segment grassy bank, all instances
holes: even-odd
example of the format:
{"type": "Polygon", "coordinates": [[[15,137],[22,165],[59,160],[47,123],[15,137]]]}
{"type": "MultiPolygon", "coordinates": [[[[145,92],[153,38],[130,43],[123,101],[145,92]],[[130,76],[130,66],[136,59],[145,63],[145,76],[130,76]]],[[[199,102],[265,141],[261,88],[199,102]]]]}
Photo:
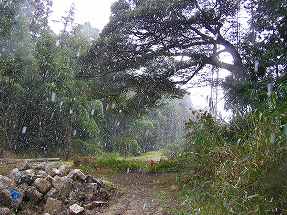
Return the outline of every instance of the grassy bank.
{"type": "Polygon", "coordinates": [[[117,154],[106,153],[99,156],[90,156],[88,157],[78,156],[74,158],[74,164],[81,169],[86,172],[93,172],[100,171],[104,169],[108,169],[112,171],[117,173],[132,172],[159,173],[168,172],[173,172],[177,170],[177,162],[173,160],[167,160],[162,154],[162,152],[149,152],[137,157],[123,157],[117,154]]]}

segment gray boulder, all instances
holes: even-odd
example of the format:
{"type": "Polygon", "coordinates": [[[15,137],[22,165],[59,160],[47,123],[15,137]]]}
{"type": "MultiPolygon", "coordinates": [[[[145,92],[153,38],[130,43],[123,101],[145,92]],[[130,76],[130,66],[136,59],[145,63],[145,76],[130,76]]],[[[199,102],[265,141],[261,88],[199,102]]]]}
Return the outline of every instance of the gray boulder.
{"type": "Polygon", "coordinates": [[[44,172],[46,171],[40,170],[36,173],[36,176],[34,177],[40,178],[44,178],[48,177],[48,173],[44,172]]]}
{"type": "Polygon", "coordinates": [[[44,195],[40,192],[34,187],[32,186],[28,188],[25,192],[25,196],[28,200],[33,202],[36,203],[40,202],[43,198],[44,195]]]}
{"type": "Polygon", "coordinates": [[[41,170],[46,171],[47,167],[47,163],[43,162],[43,163],[38,164],[35,166],[34,167],[35,170],[41,170]]]}
{"type": "Polygon", "coordinates": [[[10,209],[8,208],[0,208],[0,215],[12,215],[12,213],[10,209]]]}
{"type": "Polygon", "coordinates": [[[64,209],[64,205],[63,205],[62,201],[55,199],[49,197],[46,202],[44,210],[45,213],[48,213],[52,215],[57,215],[61,213],[64,209]]]}
{"type": "Polygon", "coordinates": [[[63,177],[55,176],[53,179],[52,184],[53,186],[58,192],[62,197],[67,197],[69,194],[73,189],[74,185],[73,180],[65,176],[63,177]]]}
{"type": "Polygon", "coordinates": [[[75,169],[71,171],[70,172],[67,177],[73,179],[75,181],[79,181],[84,182],[86,180],[86,176],[83,172],[82,174],[82,171],[78,169],[75,169]]]}
{"type": "Polygon", "coordinates": [[[17,168],[13,169],[9,174],[9,177],[12,181],[13,179],[18,185],[21,181],[21,177],[22,179],[23,173],[17,168]]]}
{"type": "Polygon", "coordinates": [[[101,186],[100,187],[98,183],[89,183],[85,185],[85,189],[87,193],[95,193],[100,190],[101,186]]]}
{"type": "Polygon", "coordinates": [[[0,205],[2,206],[11,207],[12,205],[12,201],[10,197],[10,193],[8,189],[0,189],[0,205]]]}
{"type": "Polygon", "coordinates": [[[108,206],[108,202],[100,201],[95,201],[91,202],[85,205],[85,209],[92,210],[96,208],[98,208],[108,206]]]}
{"type": "Polygon", "coordinates": [[[54,198],[58,198],[59,194],[59,193],[55,188],[51,188],[50,191],[45,195],[48,197],[54,198]]]}
{"type": "Polygon", "coordinates": [[[4,176],[0,175],[0,190],[4,189],[8,189],[14,187],[15,185],[13,180],[6,176],[4,176]]]}
{"type": "Polygon", "coordinates": [[[69,207],[69,211],[71,215],[79,215],[84,213],[85,209],[77,204],[74,204],[69,207]]]}
{"type": "Polygon", "coordinates": [[[44,194],[48,192],[51,189],[52,185],[47,179],[41,178],[37,178],[34,182],[35,187],[42,193],[44,194]]]}
{"type": "Polygon", "coordinates": [[[56,175],[61,176],[64,176],[62,175],[61,175],[61,171],[60,170],[56,168],[52,168],[52,170],[51,171],[54,176],[56,175]]]}
{"type": "Polygon", "coordinates": [[[29,169],[22,172],[27,176],[30,176],[31,178],[35,177],[35,170],[31,169],[29,169]]]}
{"type": "Polygon", "coordinates": [[[61,165],[58,169],[60,172],[60,176],[62,176],[69,175],[67,174],[71,171],[71,167],[67,165],[61,165]]]}
{"type": "Polygon", "coordinates": [[[31,164],[27,161],[26,161],[20,165],[19,170],[23,171],[26,170],[31,169],[32,168],[31,164]]]}
{"type": "Polygon", "coordinates": [[[25,183],[31,185],[33,183],[35,174],[34,170],[29,169],[25,170],[21,170],[17,168],[16,168],[12,170],[9,175],[9,178],[15,181],[16,184],[19,185],[25,183]]]}

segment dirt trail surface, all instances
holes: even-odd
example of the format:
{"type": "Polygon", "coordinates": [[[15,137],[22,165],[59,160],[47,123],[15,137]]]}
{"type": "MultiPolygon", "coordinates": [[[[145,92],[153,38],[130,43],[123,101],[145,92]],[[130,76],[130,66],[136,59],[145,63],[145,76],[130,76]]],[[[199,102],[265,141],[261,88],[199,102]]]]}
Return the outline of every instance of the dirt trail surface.
{"type": "Polygon", "coordinates": [[[159,192],[174,192],[174,186],[169,183],[175,181],[175,176],[172,174],[151,174],[131,173],[129,174],[124,174],[115,176],[111,179],[115,185],[117,185],[123,194],[119,197],[116,198],[109,208],[106,209],[103,214],[110,215],[168,215],[168,213],[161,207],[160,203],[159,192]]]}

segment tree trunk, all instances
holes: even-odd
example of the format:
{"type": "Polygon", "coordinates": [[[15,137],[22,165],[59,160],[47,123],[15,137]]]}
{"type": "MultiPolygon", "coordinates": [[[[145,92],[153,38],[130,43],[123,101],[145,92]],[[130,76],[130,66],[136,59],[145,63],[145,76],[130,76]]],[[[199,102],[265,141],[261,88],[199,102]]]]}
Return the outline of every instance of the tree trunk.
{"type": "Polygon", "coordinates": [[[67,160],[70,158],[71,149],[72,139],[72,127],[70,124],[65,128],[64,135],[64,159],[67,160]]]}

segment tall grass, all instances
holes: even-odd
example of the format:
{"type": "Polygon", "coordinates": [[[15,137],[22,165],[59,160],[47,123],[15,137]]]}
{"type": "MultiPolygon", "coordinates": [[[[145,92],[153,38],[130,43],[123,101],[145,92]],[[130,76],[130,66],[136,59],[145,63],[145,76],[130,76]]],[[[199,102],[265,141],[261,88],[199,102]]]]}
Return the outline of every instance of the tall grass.
{"type": "Polygon", "coordinates": [[[187,138],[186,153],[182,153],[178,158],[179,162],[185,170],[179,177],[178,181],[181,186],[184,204],[190,208],[187,214],[194,213],[207,214],[260,214],[287,213],[287,173],[286,156],[287,152],[286,147],[286,138],[281,130],[281,121],[263,113],[256,112],[241,118],[236,118],[230,125],[217,123],[210,115],[203,115],[198,122],[188,124],[190,132],[187,138]]]}

